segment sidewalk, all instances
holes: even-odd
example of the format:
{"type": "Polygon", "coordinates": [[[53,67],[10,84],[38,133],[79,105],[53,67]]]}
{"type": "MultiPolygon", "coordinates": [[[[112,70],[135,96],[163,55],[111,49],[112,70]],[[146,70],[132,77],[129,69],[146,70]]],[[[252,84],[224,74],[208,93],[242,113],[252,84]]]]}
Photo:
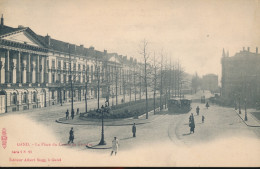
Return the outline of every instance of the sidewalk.
{"type": "Polygon", "coordinates": [[[235,111],[237,114],[247,126],[252,127],[260,127],[260,121],[255,117],[253,117],[255,116],[250,113],[254,112],[258,112],[254,109],[247,109],[247,121],[245,121],[245,110],[242,110],[241,108],[241,114],[239,114],[239,110],[235,110],[235,111]]]}

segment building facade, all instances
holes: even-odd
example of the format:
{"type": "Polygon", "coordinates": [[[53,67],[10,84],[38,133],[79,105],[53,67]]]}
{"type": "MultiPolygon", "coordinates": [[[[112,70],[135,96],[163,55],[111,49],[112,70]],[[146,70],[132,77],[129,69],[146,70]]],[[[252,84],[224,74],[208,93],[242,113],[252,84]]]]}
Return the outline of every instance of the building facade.
{"type": "Polygon", "coordinates": [[[256,52],[250,52],[249,46],[248,49],[242,48],[244,49],[236,54],[230,58],[223,48],[222,61],[221,59],[222,66],[221,93],[223,97],[229,100],[238,100],[239,96],[242,102],[246,101],[248,103],[252,105],[260,101],[260,67],[259,69],[260,61],[260,55],[256,46],[256,52]]]}
{"type": "Polygon", "coordinates": [[[202,78],[202,87],[204,90],[208,90],[212,92],[219,92],[218,83],[218,76],[214,74],[206,74],[208,75],[204,75],[202,78]]]}
{"type": "Polygon", "coordinates": [[[49,35],[45,36],[38,35],[28,27],[19,26],[15,28],[4,25],[4,19],[2,15],[0,30],[0,113],[24,110],[35,108],[40,108],[72,101],[72,96],[74,101],[84,101],[86,93],[87,98],[107,97],[108,99],[115,95],[125,94],[131,90],[132,86],[134,72],[141,72],[139,65],[133,58],[127,59],[127,57],[113,53],[107,53],[106,49],[103,52],[95,50],[94,47],[86,48],[82,45],[78,46],[74,44],[53,39],[49,35]]]}

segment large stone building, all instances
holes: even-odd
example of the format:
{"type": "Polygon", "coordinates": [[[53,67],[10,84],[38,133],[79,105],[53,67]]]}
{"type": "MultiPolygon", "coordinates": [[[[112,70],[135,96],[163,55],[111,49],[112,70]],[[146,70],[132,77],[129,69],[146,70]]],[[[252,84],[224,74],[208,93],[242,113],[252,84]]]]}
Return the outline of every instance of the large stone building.
{"type": "Polygon", "coordinates": [[[250,52],[250,48],[246,49],[244,47],[243,50],[237,53],[231,57],[228,56],[228,51],[226,54],[223,48],[222,61],[221,59],[222,67],[222,81],[221,79],[222,87],[222,96],[227,99],[233,101],[238,99],[238,97],[244,101],[245,98],[249,104],[254,105],[255,103],[260,101],[260,55],[258,52],[258,48],[256,48],[256,52],[250,52]]]}
{"type": "Polygon", "coordinates": [[[214,74],[206,74],[208,75],[204,75],[202,78],[202,87],[204,90],[208,90],[212,92],[219,92],[218,83],[218,76],[214,74]]]}
{"type": "Polygon", "coordinates": [[[87,98],[105,97],[109,98],[116,95],[124,95],[131,92],[133,80],[134,77],[137,83],[138,79],[134,72],[141,72],[140,65],[135,59],[113,53],[109,53],[105,50],[102,52],[95,50],[94,47],[86,48],[82,45],[78,46],[70,43],[52,39],[49,35],[45,36],[38,35],[28,27],[19,26],[15,28],[4,25],[4,19],[2,15],[0,29],[0,113],[45,107],[66,102],[71,102],[73,92],[73,101],[84,101],[87,88],[87,98]],[[100,85],[100,90],[97,89],[100,85]]]}

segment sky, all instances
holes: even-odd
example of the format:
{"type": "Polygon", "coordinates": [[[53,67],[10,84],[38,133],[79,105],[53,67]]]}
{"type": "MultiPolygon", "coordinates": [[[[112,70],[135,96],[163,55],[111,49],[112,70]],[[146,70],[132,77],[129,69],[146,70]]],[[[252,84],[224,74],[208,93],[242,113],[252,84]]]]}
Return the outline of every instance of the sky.
{"type": "Polygon", "coordinates": [[[221,60],[223,47],[232,56],[244,48],[250,47],[250,51],[255,52],[255,48],[260,46],[260,0],[94,0],[0,0],[0,14],[4,14],[4,22],[6,26],[16,27],[19,25],[29,27],[36,33],[44,36],[48,34],[53,38],[78,45],[82,44],[86,47],[94,46],[96,50],[103,51],[104,49],[111,53],[115,52],[121,55],[137,58],[138,61],[143,61],[143,57],[140,53],[141,42],[145,39],[148,43],[147,50],[152,59],[154,54],[159,62],[162,54],[168,64],[175,63],[179,60],[183,68],[187,73],[194,74],[197,72],[199,76],[211,73],[221,76],[221,60]]]}

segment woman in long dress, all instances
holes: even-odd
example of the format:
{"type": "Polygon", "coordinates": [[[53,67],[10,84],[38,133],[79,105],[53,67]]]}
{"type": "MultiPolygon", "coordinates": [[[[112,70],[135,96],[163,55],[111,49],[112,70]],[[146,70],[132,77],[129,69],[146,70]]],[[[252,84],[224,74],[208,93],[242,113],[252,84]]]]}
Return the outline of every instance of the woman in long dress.
{"type": "Polygon", "coordinates": [[[119,142],[117,138],[115,136],[114,139],[112,142],[112,148],[111,155],[112,155],[114,151],[116,156],[116,154],[117,154],[119,142]]]}

